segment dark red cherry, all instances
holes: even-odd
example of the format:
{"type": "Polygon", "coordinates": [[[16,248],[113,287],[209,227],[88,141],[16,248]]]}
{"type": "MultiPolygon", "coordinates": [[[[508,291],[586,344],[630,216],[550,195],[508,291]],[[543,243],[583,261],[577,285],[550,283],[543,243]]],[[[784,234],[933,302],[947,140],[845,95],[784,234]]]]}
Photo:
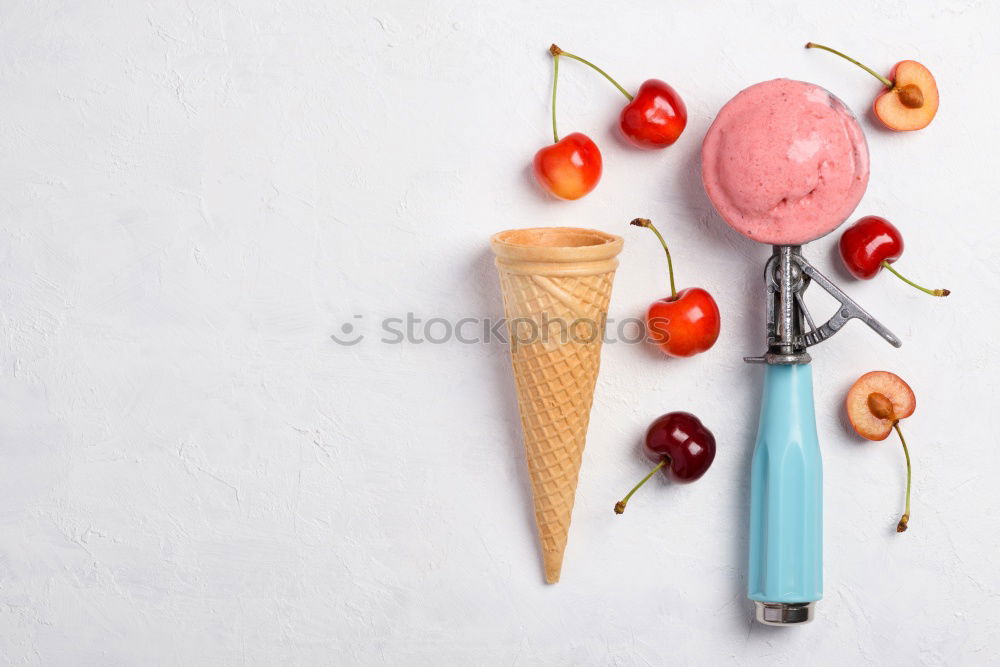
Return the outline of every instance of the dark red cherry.
{"type": "Polygon", "coordinates": [[[615,507],[615,513],[622,514],[631,496],[660,469],[668,478],[685,483],[695,481],[705,474],[715,458],[716,450],[716,442],[714,436],[696,416],[686,412],[670,412],[656,419],[647,430],[644,443],[644,451],[647,457],[656,462],[657,466],[626,495],[615,507]]]}
{"type": "Polygon", "coordinates": [[[679,482],[691,482],[703,476],[713,462],[716,452],[716,442],[713,435],[695,415],[685,412],[670,412],[656,419],[647,430],[644,449],[646,456],[656,463],[667,462],[662,470],[665,475],[679,482]]]}

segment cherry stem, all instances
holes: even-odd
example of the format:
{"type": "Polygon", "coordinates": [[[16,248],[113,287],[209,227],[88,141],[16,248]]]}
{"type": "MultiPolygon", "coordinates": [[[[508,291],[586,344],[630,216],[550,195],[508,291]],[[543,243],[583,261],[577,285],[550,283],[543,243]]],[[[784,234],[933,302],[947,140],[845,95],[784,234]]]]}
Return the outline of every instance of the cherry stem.
{"type": "Polygon", "coordinates": [[[892,267],[888,260],[882,260],[881,265],[909,285],[930,295],[942,297],[947,296],[951,293],[949,289],[936,289],[932,290],[921,286],[913,282],[902,275],[892,267]]]}
{"type": "Polygon", "coordinates": [[[665,458],[655,467],[637,484],[633,487],[623,499],[616,504],[614,509],[616,514],[622,514],[625,510],[626,504],[634,493],[641,487],[657,472],[662,468],[669,463],[669,459],[665,458]]]}
{"type": "Polygon", "coordinates": [[[672,299],[677,299],[677,291],[675,285],[675,281],[671,255],[665,239],[649,219],[640,218],[636,218],[629,224],[637,226],[649,228],[658,238],[665,252],[668,264],[668,269],[672,299]]]}
{"type": "Polygon", "coordinates": [[[907,471],[907,477],[906,496],[904,513],[897,525],[897,532],[903,532],[907,529],[910,516],[911,477],[912,479],[911,462],[910,457],[905,439],[899,426],[899,422],[897,420],[893,425],[901,441],[906,461],[907,471]]]}
{"type": "Polygon", "coordinates": [[[557,58],[561,54],[585,64],[595,70],[606,78],[610,82],[630,101],[634,99],[632,95],[625,89],[612,77],[599,67],[587,60],[576,55],[564,51],[553,43],[550,47],[550,53],[557,58]]]}
{"type": "Polygon", "coordinates": [[[891,89],[895,87],[894,82],[876,72],[867,66],[837,50],[827,46],[811,42],[806,44],[806,48],[816,48],[828,51],[845,59],[863,69],[883,83],[886,87],[891,89]]]}
{"type": "Polygon", "coordinates": [[[557,130],[556,113],[556,100],[559,66],[559,55],[555,53],[553,55],[554,67],[553,86],[552,91],[551,110],[552,132],[553,130],[554,143],[559,143],[559,138],[557,130]]]}

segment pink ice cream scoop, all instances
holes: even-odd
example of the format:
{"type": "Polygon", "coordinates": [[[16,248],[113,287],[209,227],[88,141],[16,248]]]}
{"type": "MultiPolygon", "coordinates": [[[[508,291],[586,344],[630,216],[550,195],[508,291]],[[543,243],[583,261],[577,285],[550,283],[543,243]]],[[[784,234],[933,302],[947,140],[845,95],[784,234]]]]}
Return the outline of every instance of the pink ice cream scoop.
{"type": "Polygon", "coordinates": [[[869,176],[869,159],[866,139],[852,112],[838,99],[820,86],[784,78],[755,84],[739,93],[723,107],[705,137],[702,148],[702,178],[706,191],[721,216],[735,230],[756,241],[776,245],[800,245],[833,231],[852,213],[865,192],[869,176]]]}

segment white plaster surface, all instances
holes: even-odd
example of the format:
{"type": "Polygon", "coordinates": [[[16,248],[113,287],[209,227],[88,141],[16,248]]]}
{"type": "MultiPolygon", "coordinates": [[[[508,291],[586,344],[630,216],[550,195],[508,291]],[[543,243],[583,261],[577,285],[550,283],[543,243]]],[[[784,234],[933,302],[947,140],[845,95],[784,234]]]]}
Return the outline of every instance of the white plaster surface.
{"type": "Polygon", "coordinates": [[[1000,245],[997,218],[998,4],[985,1],[837,3],[501,2],[7,2],[0,10],[0,663],[17,665],[332,664],[344,665],[587,664],[998,664],[1000,611],[996,342],[1000,245]],[[834,236],[809,245],[807,255],[906,341],[895,351],[856,322],[815,351],[816,403],[826,471],[826,595],[812,626],[773,630],[753,623],[745,589],[747,476],[762,372],[740,358],[761,351],[762,267],[769,250],[732,233],[711,210],[697,178],[699,142],[717,109],[741,87],[779,75],[824,84],[862,114],[872,153],[872,181],[858,212],[884,214],[902,227],[909,246],[898,266],[920,280],[954,290],[947,301],[925,297],[885,275],[865,284],[848,278],[833,259],[834,236]],[[543,585],[506,349],[500,344],[379,343],[383,317],[497,317],[502,310],[486,238],[514,226],[577,225],[616,231],[627,237],[610,312],[614,319],[633,317],[666,291],[661,251],[650,236],[625,224],[638,214],[659,221],[672,242],[680,284],[709,288],[719,302],[725,323],[717,347],[694,360],[668,361],[640,345],[606,345],[562,583],[543,585]],[[525,166],[547,140],[551,41],[601,63],[632,90],[648,77],[666,78],[685,96],[691,121],[677,145],[659,153],[628,149],[613,133],[621,96],[596,75],[569,61],[562,67],[560,128],[588,132],[604,149],[605,177],[596,192],[573,204],[546,199],[535,189],[525,166]],[[840,401],[856,375],[880,367],[909,379],[919,405],[906,427],[915,460],[912,530],[892,533],[902,502],[905,469],[897,442],[863,443],[844,426],[840,401]],[[720,452],[708,476],[686,488],[656,480],[617,518],[611,506],[647,468],[636,447],[649,420],[671,409],[691,409],[716,432],[720,452]],[[837,45],[886,72],[897,59],[918,58],[935,72],[944,98],[936,121],[918,134],[887,133],[866,113],[879,84],[831,55],[801,48],[810,39],[837,45]],[[367,337],[352,348],[331,341],[345,322],[367,337]]]}

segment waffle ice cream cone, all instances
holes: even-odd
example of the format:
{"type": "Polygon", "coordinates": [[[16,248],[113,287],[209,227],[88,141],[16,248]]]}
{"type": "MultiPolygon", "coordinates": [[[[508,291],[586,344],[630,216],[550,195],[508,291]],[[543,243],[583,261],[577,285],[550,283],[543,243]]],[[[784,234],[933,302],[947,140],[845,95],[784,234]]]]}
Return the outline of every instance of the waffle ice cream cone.
{"type": "Polygon", "coordinates": [[[546,581],[555,584],[560,577],[600,359],[600,354],[612,284],[623,242],[620,237],[595,230],[572,228],[538,228],[503,231],[493,236],[491,242],[499,272],[509,336],[511,354],[546,581]]]}

